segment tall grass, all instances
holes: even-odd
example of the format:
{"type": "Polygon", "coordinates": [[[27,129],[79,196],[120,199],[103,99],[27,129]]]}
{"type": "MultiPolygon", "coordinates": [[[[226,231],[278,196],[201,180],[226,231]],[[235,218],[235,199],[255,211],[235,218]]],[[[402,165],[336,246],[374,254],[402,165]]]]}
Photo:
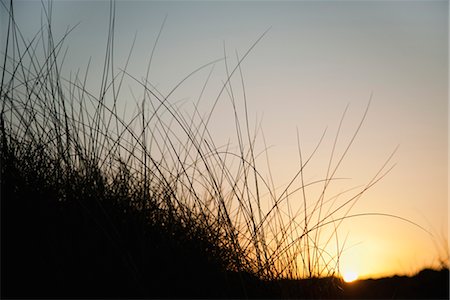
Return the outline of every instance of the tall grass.
{"type": "MultiPolygon", "coordinates": [[[[57,40],[52,33],[51,4],[43,7],[45,22],[31,40],[23,36],[14,16],[14,5],[1,2],[9,17],[2,65],[0,131],[2,194],[2,237],[5,242],[3,283],[5,296],[142,296],[167,297],[201,296],[233,297],[270,296],[277,289],[267,290],[261,284],[278,280],[338,275],[340,254],[345,243],[338,238],[338,228],[345,219],[362,215],[351,215],[351,209],[361,196],[389,172],[391,155],[365,186],[330,195],[330,189],[365,120],[369,105],[341,154],[337,154],[345,112],[337,129],[324,178],[311,182],[306,180],[307,169],[326,136],[325,132],[312,153],[306,156],[298,142],[299,170],[281,191],[276,188],[270,174],[262,174],[261,160],[268,153],[257,149],[258,132],[251,129],[241,65],[265,33],[232,65],[228,58],[214,61],[195,70],[165,95],[149,82],[149,70],[142,81],[126,70],[133,51],[119,72],[114,63],[115,4],[111,4],[109,27],[101,85],[97,93],[88,90],[88,72],[68,78],[64,77],[65,42],[73,27],[57,40]],[[193,105],[193,113],[187,113],[171,101],[171,96],[193,73],[223,62],[226,68],[224,83],[207,114],[199,110],[200,97],[193,105]],[[233,108],[236,144],[217,145],[208,127],[218,101],[227,96],[233,108]],[[139,85],[144,95],[136,100],[135,114],[125,117],[119,109],[123,85],[127,80],[139,85]],[[314,199],[308,192],[312,186],[321,190],[314,199]],[[336,243],[336,253],[327,253],[330,243],[336,243]],[[232,77],[242,82],[240,88],[232,85],[232,77]],[[298,209],[291,205],[292,199],[303,204],[298,209]],[[236,88],[242,89],[242,99],[237,98],[236,88]]],[[[154,48],[147,68],[150,69],[154,48]]]]}

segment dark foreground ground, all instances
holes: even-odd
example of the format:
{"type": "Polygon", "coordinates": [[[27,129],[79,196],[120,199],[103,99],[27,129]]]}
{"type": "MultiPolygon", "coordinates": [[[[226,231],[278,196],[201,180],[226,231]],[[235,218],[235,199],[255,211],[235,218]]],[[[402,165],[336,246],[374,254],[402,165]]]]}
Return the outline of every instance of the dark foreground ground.
{"type": "Polygon", "coordinates": [[[427,269],[422,271],[415,276],[411,277],[401,276],[396,276],[387,278],[363,280],[347,284],[344,285],[344,291],[343,295],[345,298],[356,299],[363,298],[406,299],[404,298],[415,299],[419,298],[424,299],[449,299],[449,273],[448,269],[437,271],[427,269]]]}
{"type": "Polygon", "coordinates": [[[336,279],[318,279],[294,281],[285,281],[280,283],[281,290],[286,292],[281,294],[285,298],[312,298],[343,299],[449,299],[449,269],[438,270],[424,269],[416,275],[411,277],[407,276],[395,276],[386,278],[374,279],[360,280],[350,283],[345,283],[336,279]]]}

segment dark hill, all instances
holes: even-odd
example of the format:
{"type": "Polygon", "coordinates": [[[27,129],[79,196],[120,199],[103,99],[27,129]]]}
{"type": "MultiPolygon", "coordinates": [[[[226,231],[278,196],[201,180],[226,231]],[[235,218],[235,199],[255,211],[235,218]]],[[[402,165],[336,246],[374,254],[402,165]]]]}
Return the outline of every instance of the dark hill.
{"type": "Polygon", "coordinates": [[[344,285],[343,290],[343,297],[351,299],[359,299],[363,298],[382,299],[449,299],[449,269],[444,269],[439,271],[435,270],[425,269],[420,272],[416,275],[412,277],[404,276],[395,276],[386,278],[376,279],[361,280],[350,283],[344,285]]]}

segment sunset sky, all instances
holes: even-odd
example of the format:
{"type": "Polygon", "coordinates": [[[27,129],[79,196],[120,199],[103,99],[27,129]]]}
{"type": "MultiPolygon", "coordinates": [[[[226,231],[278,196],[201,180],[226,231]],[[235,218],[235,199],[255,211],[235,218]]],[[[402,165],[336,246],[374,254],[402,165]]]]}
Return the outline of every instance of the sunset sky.
{"type": "MultiPolygon", "coordinates": [[[[149,57],[163,21],[167,17],[153,57],[149,79],[164,95],[189,73],[203,65],[224,57],[224,48],[229,66],[236,66],[236,53],[241,57],[264,32],[268,30],[242,63],[250,124],[260,124],[269,150],[270,163],[276,187],[286,185],[299,168],[297,128],[304,156],[310,155],[326,127],[327,133],[311,167],[305,172],[305,179],[311,181],[324,177],[337,128],[345,107],[349,104],[336,154],[343,152],[362,116],[370,98],[371,102],[367,117],[337,176],[351,178],[333,185],[336,192],[368,183],[398,145],[398,148],[389,166],[396,164],[392,171],[362,197],[352,209],[351,214],[368,213],[383,213],[395,215],[413,221],[433,233],[434,237],[412,224],[393,218],[378,216],[351,218],[340,224],[339,233],[342,241],[346,240],[341,259],[342,272],[353,271],[363,277],[413,273],[423,267],[435,265],[444,253],[441,247],[448,245],[448,107],[448,1],[193,1],[116,1],[115,62],[117,70],[123,68],[135,35],[136,41],[127,72],[139,78],[145,77],[149,57]]],[[[83,73],[91,57],[88,88],[95,90],[100,84],[108,29],[109,1],[54,1],[53,6],[53,28],[55,37],[61,37],[68,27],[78,25],[65,41],[68,50],[64,68],[67,77],[79,70],[83,73]]],[[[210,126],[218,145],[223,145],[235,135],[229,99],[224,95],[214,113],[210,126]]],[[[15,15],[22,32],[29,40],[41,25],[41,1],[17,1],[15,15]]],[[[187,107],[196,100],[212,67],[208,66],[191,77],[170,97],[173,102],[180,101],[187,107]]],[[[224,59],[215,64],[202,104],[205,112],[215,99],[226,77],[224,59]]],[[[231,80],[238,98],[242,99],[241,79],[238,74],[231,80]]],[[[123,93],[123,100],[130,112],[135,104],[126,87],[123,93]]],[[[2,9],[0,28],[6,28],[7,20],[2,9]]],[[[264,150],[261,131],[257,149],[264,150]]],[[[1,29],[1,42],[5,41],[5,30],[1,29]]]]}

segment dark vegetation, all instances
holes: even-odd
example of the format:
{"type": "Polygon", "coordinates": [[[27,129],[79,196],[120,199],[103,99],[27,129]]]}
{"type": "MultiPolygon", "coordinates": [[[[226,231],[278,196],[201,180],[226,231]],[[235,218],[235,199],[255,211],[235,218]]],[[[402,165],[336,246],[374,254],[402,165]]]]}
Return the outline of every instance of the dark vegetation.
{"type": "Polygon", "coordinates": [[[8,297],[31,298],[37,297],[100,297],[104,298],[127,297],[245,297],[247,293],[256,296],[263,288],[255,290],[259,283],[254,275],[226,271],[233,260],[231,251],[217,244],[200,225],[194,223],[188,224],[181,223],[178,216],[171,216],[167,211],[157,208],[148,208],[145,213],[127,204],[129,198],[105,185],[104,179],[74,173],[69,175],[38,149],[27,149],[27,157],[15,157],[14,146],[9,143],[2,145],[2,256],[2,295],[8,297]],[[254,290],[244,290],[250,287],[254,290]]]}
{"type": "Polygon", "coordinates": [[[360,280],[344,285],[342,296],[349,299],[449,299],[449,271],[447,267],[440,270],[424,269],[414,276],[395,276],[387,278],[360,280]]]}
{"type": "Polygon", "coordinates": [[[359,280],[349,283],[343,282],[336,278],[331,277],[325,278],[315,278],[299,280],[282,280],[279,282],[280,290],[280,298],[323,299],[449,299],[449,269],[444,267],[439,270],[429,269],[425,269],[421,271],[413,276],[396,276],[384,278],[359,280]]]}
{"type": "MultiPolygon", "coordinates": [[[[124,70],[117,74],[113,69],[114,4],[111,8],[110,29],[102,83],[99,95],[95,96],[85,88],[87,75],[69,80],[62,75],[64,57],[63,43],[67,35],[55,41],[51,27],[51,7],[43,7],[46,22],[31,41],[23,37],[15,20],[12,3],[0,2],[9,17],[1,81],[0,147],[1,163],[1,297],[6,298],[230,298],[329,297],[342,296],[341,282],[336,279],[339,253],[329,256],[318,245],[318,232],[325,226],[337,227],[349,214],[349,210],[364,192],[384,176],[387,162],[367,185],[341,203],[331,202],[338,207],[327,207],[326,191],[362,124],[364,116],[341,157],[334,157],[338,163],[332,167],[333,150],[326,178],[318,182],[308,183],[303,181],[303,171],[314,153],[305,160],[300,154],[301,168],[282,195],[277,197],[258,171],[255,149],[255,136],[251,134],[245,112],[246,127],[235,116],[238,151],[216,146],[207,126],[214,109],[204,118],[197,111],[192,115],[184,115],[165,97],[146,81],[138,81],[124,70]],[[129,119],[122,118],[117,110],[121,86],[125,77],[139,83],[144,93],[136,114],[129,119]],[[313,205],[307,205],[305,186],[323,183],[323,192],[313,205]],[[282,209],[295,193],[302,193],[304,209],[295,213],[282,209]],[[261,205],[263,191],[269,191],[272,208],[265,211],[261,205]],[[300,277],[326,277],[302,281],[292,280],[300,277]],[[230,166],[232,158],[239,163],[230,166]],[[301,186],[292,186],[297,179],[301,186]]],[[[231,91],[230,78],[240,71],[240,64],[254,45],[231,70],[217,100],[224,91],[231,91]]],[[[346,296],[361,296],[356,284],[346,296]]]]}

